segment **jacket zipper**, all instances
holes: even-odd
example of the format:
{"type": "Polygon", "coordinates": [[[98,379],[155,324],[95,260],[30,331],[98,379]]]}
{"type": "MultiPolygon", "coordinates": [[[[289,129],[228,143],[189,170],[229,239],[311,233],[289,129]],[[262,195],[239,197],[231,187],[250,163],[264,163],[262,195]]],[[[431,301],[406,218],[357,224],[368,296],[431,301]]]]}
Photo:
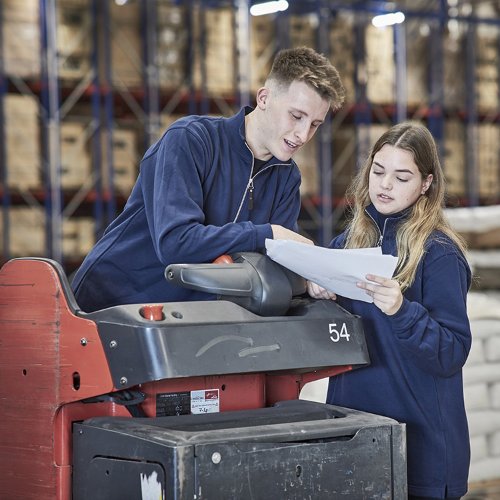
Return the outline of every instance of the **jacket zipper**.
{"type": "Polygon", "coordinates": [[[248,188],[249,194],[249,210],[252,210],[253,208],[253,193],[254,189],[253,178],[251,178],[249,182],[248,188]]]}
{"type": "MultiPolygon", "coordinates": [[[[275,167],[289,165],[287,164],[274,164],[265,167],[260,170],[252,177],[250,177],[246,190],[243,197],[244,200],[244,198],[247,192],[248,192],[249,196],[249,210],[252,210],[254,205],[254,184],[253,182],[256,177],[265,171],[271,168],[275,167]]],[[[253,172],[253,167],[252,170],[253,172]]]]}
{"type": "MultiPolygon", "coordinates": [[[[379,247],[382,247],[383,237],[384,236],[383,233],[380,233],[380,235],[379,239],[377,243],[378,248],[379,247]]],[[[384,225],[385,227],[385,222],[384,225]]],[[[380,232],[380,230],[378,231],[380,232]]]]}
{"type": "Polygon", "coordinates": [[[377,243],[377,247],[382,247],[382,244],[385,233],[386,227],[387,222],[389,218],[385,219],[382,231],[380,229],[374,218],[371,216],[369,212],[365,210],[366,213],[370,218],[373,222],[379,233],[379,238],[377,243]]]}
{"type": "Polygon", "coordinates": [[[265,171],[270,168],[280,166],[288,166],[289,164],[282,163],[278,163],[271,165],[267,166],[259,171],[253,176],[252,175],[254,164],[254,158],[253,154],[247,144],[247,148],[248,148],[252,155],[252,165],[248,182],[246,188],[244,192],[236,215],[232,223],[236,223],[244,203],[246,197],[248,192],[249,199],[248,202],[249,210],[252,210],[254,205],[254,187],[253,180],[261,173],[265,171]]]}

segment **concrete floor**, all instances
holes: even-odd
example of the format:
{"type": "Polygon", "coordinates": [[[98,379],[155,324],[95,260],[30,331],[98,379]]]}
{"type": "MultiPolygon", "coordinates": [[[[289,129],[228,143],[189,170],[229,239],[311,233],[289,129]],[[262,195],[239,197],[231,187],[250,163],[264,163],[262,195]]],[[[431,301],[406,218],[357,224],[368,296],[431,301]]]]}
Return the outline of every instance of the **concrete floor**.
{"type": "Polygon", "coordinates": [[[496,480],[482,482],[478,483],[473,483],[469,485],[469,491],[463,500],[500,500],[500,478],[496,480]]]}

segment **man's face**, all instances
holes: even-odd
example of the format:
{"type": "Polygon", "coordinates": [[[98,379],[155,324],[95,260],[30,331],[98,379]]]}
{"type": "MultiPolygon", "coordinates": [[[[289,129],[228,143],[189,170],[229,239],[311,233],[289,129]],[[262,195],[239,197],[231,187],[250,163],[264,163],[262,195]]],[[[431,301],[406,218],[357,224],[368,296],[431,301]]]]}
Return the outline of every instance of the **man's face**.
{"type": "Polygon", "coordinates": [[[265,117],[260,136],[259,159],[265,159],[274,156],[282,161],[287,161],[305,144],[310,140],[320,125],[324,122],[326,115],[330,108],[330,102],[324,99],[312,88],[305,83],[295,80],[286,91],[273,85],[267,89],[267,93],[264,97],[264,102],[261,106],[265,113],[265,117]]]}

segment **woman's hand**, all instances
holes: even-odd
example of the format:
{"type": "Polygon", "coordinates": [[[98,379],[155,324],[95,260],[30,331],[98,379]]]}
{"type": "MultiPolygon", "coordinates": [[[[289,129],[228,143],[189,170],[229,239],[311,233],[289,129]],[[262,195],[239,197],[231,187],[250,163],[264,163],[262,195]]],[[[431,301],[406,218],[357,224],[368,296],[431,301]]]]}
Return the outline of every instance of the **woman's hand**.
{"type": "Polygon", "coordinates": [[[317,299],[327,299],[336,300],[336,293],[331,292],[317,284],[307,280],[307,290],[310,296],[317,299]]]}
{"type": "Polygon", "coordinates": [[[365,278],[369,281],[356,283],[358,287],[364,289],[373,299],[374,303],[381,311],[390,316],[396,313],[401,307],[403,300],[403,296],[398,282],[395,280],[374,275],[368,274],[365,278]]]}

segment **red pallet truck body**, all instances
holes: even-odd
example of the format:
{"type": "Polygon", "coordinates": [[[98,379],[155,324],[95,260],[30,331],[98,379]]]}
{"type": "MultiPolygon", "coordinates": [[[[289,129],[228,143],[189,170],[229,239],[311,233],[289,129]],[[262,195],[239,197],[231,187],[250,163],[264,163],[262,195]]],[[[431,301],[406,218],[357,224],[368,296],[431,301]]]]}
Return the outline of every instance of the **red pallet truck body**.
{"type": "Polygon", "coordinates": [[[27,258],[8,261],[0,271],[0,499],[79,499],[148,498],[148,488],[158,488],[157,498],[299,498],[370,497],[370,491],[382,498],[406,498],[405,427],[391,419],[317,403],[296,401],[305,383],[370,363],[360,319],[351,315],[331,301],[320,301],[294,296],[294,285],[278,265],[263,256],[242,253],[234,266],[170,266],[165,277],[198,289],[212,288],[222,275],[222,289],[231,289],[229,300],[117,306],[92,313],[80,311],[61,266],[50,259],[27,258]],[[226,277],[234,270],[244,287],[230,285],[226,277]]]}

